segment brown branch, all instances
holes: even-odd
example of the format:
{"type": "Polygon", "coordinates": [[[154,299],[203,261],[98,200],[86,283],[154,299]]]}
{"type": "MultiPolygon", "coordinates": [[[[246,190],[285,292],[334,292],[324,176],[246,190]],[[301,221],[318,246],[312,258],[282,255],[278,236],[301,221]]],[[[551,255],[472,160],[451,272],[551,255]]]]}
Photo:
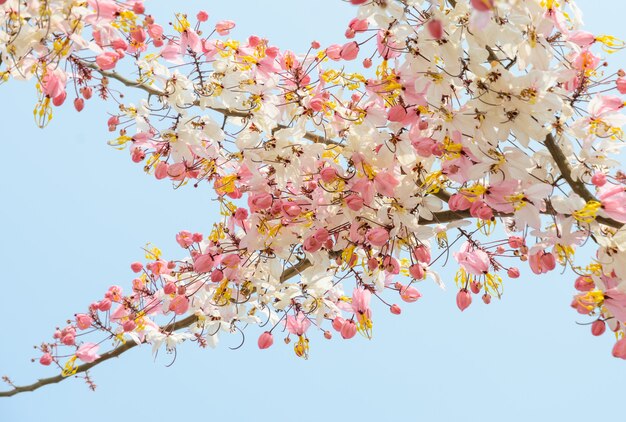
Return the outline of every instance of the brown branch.
{"type": "MultiPolygon", "coordinates": [[[[99,359],[93,362],[80,365],[77,368],[76,374],[85,372],[97,365],[107,360],[117,357],[122,354],[138,345],[138,344],[131,340],[129,340],[124,344],[103,354],[99,359]]],[[[24,392],[31,392],[46,385],[58,383],[68,378],[61,375],[57,375],[52,377],[41,379],[34,383],[24,386],[15,386],[12,390],[0,392],[0,397],[9,397],[24,392]]],[[[197,321],[198,317],[195,315],[191,315],[177,322],[161,327],[162,330],[172,332],[187,327],[197,321]]]]}
{"type": "MultiPolygon", "coordinates": [[[[554,160],[562,176],[571,188],[573,192],[577,194],[587,202],[591,201],[595,201],[599,202],[597,198],[590,192],[582,181],[573,179],[567,158],[561,149],[557,144],[554,136],[550,133],[545,137],[544,144],[554,160]]],[[[624,224],[609,218],[599,216],[595,219],[600,223],[615,228],[620,229],[624,224]]]]}

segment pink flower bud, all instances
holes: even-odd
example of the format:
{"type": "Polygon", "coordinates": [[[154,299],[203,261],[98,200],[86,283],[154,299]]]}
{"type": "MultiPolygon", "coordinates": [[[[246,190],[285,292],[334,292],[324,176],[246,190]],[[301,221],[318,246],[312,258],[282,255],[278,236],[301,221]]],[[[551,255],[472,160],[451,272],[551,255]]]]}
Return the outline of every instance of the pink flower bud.
{"type": "Polygon", "coordinates": [[[367,69],[371,67],[372,66],[372,62],[371,58],[367,58],[363,60],[363,67],[367,69]]]}
{"type": "Polygon", "coordinates": [[[420,245],[416,247],[412,250],[414,257],[421,263],[429,264],[431,260],[431,257],[430,248],[425,245],[420,245]]]}
{"type": "Polygon", "coordinates": [[[420,292],[415,288],[411,286],[407,287],[403,287],[400,291],[400,295],[402,299],[406,302],[411,303],[416,302],[421,296],[420,292]]]}
{"type": "Polygon", "coordinates": [[[52,98],[52,102],[54,106],[58,107],[62,105],[64,103],[67,96],[67,93],[64,91],[58,95],[52,98]]]}
{"type": "Polygon", "coordinates": [[[319,49],[321,45],[320,44],[318,41],[312,41],[311,44],[311,48],[314,49],[319,49]]]}
{"type": "Polygon", "coordinates": [[[324,167],[320,172],[320,177],[325,183],[329,183],[335,181],[337,178],[337,173],[335,169],[331,167],[324,167]]]}
{"type": "Polygon", "coordinates": [[[354,337],[356,335],[357,329],[357,328],[355,324],[352,320],[347,320],[343,325],[341,329],[341,334],[342,338],[346,339],[350,339],[354,337]]]}
{"type": "Polygon", "coordinates": [[[163,288],[164,294],[169,295],[174,294],[176,290],[176,285],[175,283],[170,281],[171,282],[166,283],[164,287],[163,288]]]}
{"type": "Polygon", "coordinates": [[[178,295],[170,302],[169,306],[169,310],[172,311],[177,315],[181,315],[187,312],[189,308],[189,301],[186,296],[178,295]]]}
{"type": "Polygon", "coordinates": [[[520,248],[525,245],[525,240],[522,238],[518,236],[510,236],[508,240],[508,243],[510,247],[516,249],[520,248]]]}
{"type": "Polygon", "coordinates": [[[106,298],[102,300],[101,300],[98,305],[98,309],[103,312],[105,312],[111,309],[112,303],[110,299],[106,298]]]}
{"type": "Polygon", "coordinates": [[[519,269],[515,267],[512,267],[507,270],[507,275],[511,278],[516,279],[514,278],[519,278],[520,274],[520,273],[519,269]]]}
{"type": "Polygon", "coordinates": [[[125,321],[122,325],[122,329],[123,327],[124,332],[129,332],[133,331],[136,327],[137,325],[133,319],[125,321]]]}
{"type": "Polygon", "coordinates": [[[133,5],[133,12],[137,14],[143,14],[145,11],[145,7],[142,2],[135,2],[133,5]]]}
{"type": "Polygon", "coordinates": [[[409,272],[411,276],[412,277],[417,280],[421,280],[425,277],[425,273],[424,269],[421,264],[417,263],[419,264],[414,264],[409,267],[409,272]]]}
{"type": "Polygon", "coordinates": [[[216,23],[215,28],[216,31],[219,35],[224,36],[229,34],[231,29],[232,29],[236,26],[235,22],[228,20],[224,20],[216,23]]]}
{"type": "Polygon", "coordinates": [[[389,234],[387,230],[381,227],[376,227],[368,232],[366,237],[368,241],[372,246],[381,247],[386,244],[389,240],[389,234]]]}
{"type": "Polygon", "coordinates": [[[431,19],[426,25],[427,30],[434,39],[439,40],[443,37],[443,27],[441,21],[437,19],[431,19]]]}
{"type": "Polygon", "coordinates": [[[491,295],[487,294],[489,293],[484,293],[482,297],[483,302],[488,305],[491,301],[491,295]]]}
{"type": "Polygon", "coordinates": [[[218,282],[222,280],[223,280],[224,276],[223,272],[221,270],[217,269],[211,273],[211,281],[214,282],[218,282]]]}
{"type": "Polygon", "coordinates": [[[90,87],[85,86],[80,89],[81,94],[84,98],[88,100],[89,99],[92,97],[92,88],[90,87]]]}
{"type": "Polygon", "coordinates": [[[119,123],[119,117],[117,116],[113,116],[109,118],[107,122],[108,128],[109,131],[111,132],[116,130],[116,127],[119,123]]]}
{"type": "Polygon", "coordinates": [[[269,331],[266,331],[260,335],[258,339],[258,345],[259,349],[266,349],[272,346],[274,341],[273,336],[269,331]]]}
{"type": "Polygon", "coordinates": [[[269,208],[272,204],[273,198],[269,193],[263,192],[259,192],[261,193],[256,193],[251,195],[248,199],[248,204],[251,211],[254,212],[261,210],[265,210],[269,208]]]}
{"type": "Polygon", "coordinates": [[[326,54],[328,58],[334,61],[337,61],[341,59],[341,54],[342,46],[341,46],[337,44],[333,44],[326,48],[326,54]]]}
{"type": "Polygon", "coordinates": [[[597,172],[592,176],[591,181],[596,187],[600,187],[605,185],[607,180],[606,179],[606,175],[603,173],[597,172]]]}
{"type": "Polygon", "coordinates": [[[603,320],[597,319],[599,320],[594,321],[592,325],[591,326],[591,331],[594,336],[599,336],[603,334],[606,330],[606,324],[603,320]]]}
{"type": "Polygon", "coordinates": [[[71,334],[67,334],[63,336],[61,340],[61,343],[68,346],[71,346],[75,344],[75,336],[71,334]]]}
{"type": "Polygon", "coordinates": [[[398,104],[391,107],[388,112],[387,117],[390,122],[401,122],[406,118],[407,114],[407,112],[404,106],[400,104],[398,104]]]}
{"type": "Polygon", "coordinates": [[[401,309],[397,304],[393,304],[390,308],[390,312],[395,315],[400,315],[401,313],[401,309]]]}
{"type": "Polygon", "coordinates": [[[492,10],[494,7],[494,0],[471,0],[471,5],[478,11],[484,12],[492,10]]]}
{"type": "Polygon", "coordinates": [[[355,194],[352,194],[345,198],[345,200],[347,207],[354,211],[358,211],[363,207],[364,203],[364,202],[363,198],[355,194]]]}
{"type": "Polygon", "coordinates": [[[626,337],[620,339],[614,346],[612,350],[612,355],[617,358],[626,359],[626,337]]]}
{"type": "Polygon", "coordinates": [[[324,337],[328,340],[332,339],[332,333],[330,331],[326,330],[325,332],[324,330],[324,337]]]}
{"type": "Polygon", "coordinates": [[[336,317],[332,322],[332,326],[336,331],[340,332],[346,320],[344,318],[340,317],[336,317]]]}
{"type": "Polygon", "coordinates": [[[86,314],[77,314],[76,317],[76,324],[79,329],[84,330],[90,328],[93,321],[91,317],[92,316],[90,316],[86,314]]]}
{"type": "Polygon", "coordinates": [[[618,91],[622,94],[626,94],[626,78],[622,77],[621,77],[616,80],[616,86],[618,91]]]}
{"type": "Polygon", "coordinates": [[[143,268],[143,264],[140,262],[132,262],[130,268],[131,266],[131,270],[135,273],[139,273],[143,268]]]}
{"type": "Polygon", "coordinates": [[[214,261],[209,253],[202,255],[198,256],[194,261],[194,271],[201,273],[207,273],[211,271],[213,267],[214,261]]]}
{"type": "Polygon", "coordinates": [[[467,289],[460,289],[457,295],[456,300],[457,305],[460,310],[463,311],[469,307],[472,301],[472,299],[471,295],[467,289]]]}
{"type": "Polygon", "coordinates": [[[359,46],[357,42],[349,42],[345,44],[344,44],[341,49],[340,51],[340,55],[343,60],[349,61],[354,60],[358,56],[359,50],[359,46]]]}
{"type": "Polygon", "coordinates": [[[580,276],[575,280],[575,284],[574,287],[578,290],[584,292],[590,291],[594,289],[595,288],[595,284],[593,280],[590,276],[580,276]]]}
{"type": "Polygon", "coordinates": [[[114,69],[116,65],[119,58],[118,54],[109,51],[102,54],[96,57],[96,63],[100,68],[102,70],[109,70],[114,69]]]}
{"type": "Polygon", "coordinates": [[[472,293],[477,294],[480,292],[481,287],[480,283],[476,281],[472,281],[470,284],[470,291],[471,289],[472,293]]]}
{"type": "Polygon", "coordinates": [[[82,98],[75,98],[74,101],[74,108],[79,112],[81,112],[84,108],[84,99],[82,98]]]}
{"type": "Polygon", "coordinates": [[[47,366],[51,364],[53,360],[51,355],[49,353],[45,353],[40,357],[39,362],[39,363],[45,366],[47,366]]]}
{"type": "Polygon", "coordinates": [[[450,199],[448,201],[448,205],[451,211],[461,211],[466,210],[470,208],[471,204],[465,195],[459,194],[450,195],[450,199]]]}
{"type": "Polygon", "coordinates": [[[207,12],[205,11],[201,11],[197,13],[196,17],[199,22],[205,22],[208,20],[209,16],[207,12]]]}

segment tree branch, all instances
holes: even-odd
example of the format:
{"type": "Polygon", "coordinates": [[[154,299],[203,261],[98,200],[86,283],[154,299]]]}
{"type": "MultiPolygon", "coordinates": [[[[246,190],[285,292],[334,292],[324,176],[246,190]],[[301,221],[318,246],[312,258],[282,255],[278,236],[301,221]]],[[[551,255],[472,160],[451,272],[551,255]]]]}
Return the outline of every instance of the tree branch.
{"type": "MultiPolygon", "coordinates": [[[[577,194],[587,202],[591,201],[595,201],[599,202],[597,198],[590,192],[582,181],[573,179],[571,172],[571,168],[569,167],[568,160],[563,152],[556,142],[554,136],[550,133],[545,137],[544,144],[554,160],[562,176],[571,188],[573,192],[577,194]]],[[[624,224],[609,218],[599,216],[595,219],[602,224],[620,229],[624,224]]]]}

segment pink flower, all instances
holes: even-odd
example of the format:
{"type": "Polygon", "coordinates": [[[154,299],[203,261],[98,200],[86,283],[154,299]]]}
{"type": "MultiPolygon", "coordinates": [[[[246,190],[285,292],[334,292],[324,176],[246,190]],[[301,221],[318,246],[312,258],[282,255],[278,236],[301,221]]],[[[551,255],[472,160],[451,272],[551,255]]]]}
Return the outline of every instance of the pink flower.
{"type": "Polygon", "coordinates": [[[235,22],[228,20],[224,20],[216,23],[215,28],[216,31],[219,35],[224,36],[229,34],[231,29],[232,29],[236,26],[235,22]]]}
{"type": "Polygon", "coordinates": [[[457,295],[456,300],[457,305],[460,310],[463,311],[468,308],[471,304],[472,300],[471,293],[466,289],[460,289],[457,295]]]}
{"type": "Polygon", "coordinates": [[[487,273],[490,265],[489,255],[483,250],[478,248],[474,248],[469,242],[465,242],[459,252],[454,253],[454,256],[458,263],[468,272],[475,275],[482,275],[487,273]]]}
{"type": "Polygon", "coordinates": [[[341,47],[340,53],[340,57],[344,60],[348,61],[353,60],[358,56],[359,50],[359,46],[357,42],[349,42],[345,44],[341,47]]]}
{"type": "Polygon", "coordinates": [[[187,312],[189,308],[189,300],[186,296],[182,295],[177,295],[172,300],[169,305],[169,310],[174,312],[177,315],[181,315],[187,312]]]}
{"type": "Polygon", "coordinates": [[[592,335],[596,336],[600,336],[601,335],[605,332],[606,328],[606,323],[602,320],[597,319],[599,320],[594,321],[594,322],[591,327],[592,335]]]}
{"type": "Polygon", "coordinates": [[[106,52],[96,57],[96,62],[98,66],[99,66],[101,70],[109,70],[114,69],[119,58],[118,54],[111,52],[106,52]]]}
{"type": "Polygon", "coordinates": [[[186,249],[187,248],[191,246],[194,242],[193,240],[192,233],[188,231],[184,230],[183,230],[176,235],[176,241],[181,247],[186,249]]]}
{"type": "Polygon", "coordinates": [[[304,335],[308,329],[310,327],[311,323],[304,313],[298,312],[296,316],[290,315],[287,317],[286,326],[287,330],[292,334],[299,336],[304,335]]]}
{"type": "Polygon", "coordinates": [[[368,290],[360,287],[354,289],[353,293],[351,306],[355,314],[365,314],[369,316],[371,312],[369,304],[371,299],[371,292],[368,290]]]}
{"type": "Polygon", "coordinates": [[[213,267],[214,261],[211,255],[207,253],[199,256],[195,258],[194,265],[194,271],[201,273],[207,273],[211,271],[213,267]]]}
{"type": "Polygon", "coordinates": [[[96,343],[84,343],[80,346],[76,352],[76,357],[86,363],[90,363],[100,358],[100,355],[97,354],[99,347],[96,343]]]}
{"type": "Polygon", "coordinates": [[[411,286],[405,287],[407,286],[400,288],[400,296],[402,300],[408,303],[412,303],[417,301],[421,297],[421,293],[415,288],[411,286]]]}
{"type": "Polygon", "coordinates": [[[326,53],[327,57],[334,61],[337,61],[341,59],[341,54],[342,46],[341,46],[337,44],[333,44],[326,48],[326,53]]]}
{"type": "Polygon", "coordinates": [[[377,227],[370,230],[366,237],[368,241],[372,246],[381,247],[386,244],[389,240],[389,234],[387,230],[381,227],[377,227]]]}
{"type": "Polygon", "coordinates": [[[49,353],[45,353],[40,357],[39,361],[41,365],[47,366],[51,364],[53,360],[51,355],[49,353]]]}
{"type": "Polygon", "coordinates": [[[272,346],[273,344],[273,336],[269,331],[265,331],[259,338],[258,341],[258,345],[259,349],[266,349],[272,346]]]}
{"type": "Polygon", "coordinates": [[[313,253],[317,251],[322,247],[323,243],[318,240],[315,236],[308,236],[310,237],[306,238],[303,244],[303,249],[308,252],[313,253]]]}
{"type": "Polygon", "coordinates": [[[351,195],[350,195],[345,198],[346,206],[352,210],[354,211],[358,211],[362,208],[364,204],[364,200],[360,196],[353,194],[351,195]]]}
{"type": "Polygon", "coordinates": [[[426,25],[427,30],[434,39],[439,40],[443,37],[443,26],[440,20],[436,19],[430,19],[426,25]]]}
{"type": "Polygon", "coordinates": [[[620,339],[614,346],[612,350],[612,355],[617,358],[626,359],[626,337],[620,339]]]}
{"type": "Polygon", "coordinates": [[[76,324],[79,329],[84,330],[90,328],[93,321],[93,320],[90,315],[84,314],[77,314],[76,317],[76,324]]]}
{"type": "Polygon", "coordinates": [[[602,208],[608,216],[622,223],[626,223],[626,191],[624,186],[610,184],[600,189],[598,196],[602,204],[602,208]]]}
{"type": "Polygon", "coordinates": [[[492,10],[494,7],[494,0],[471,0],[471,5],[478,11],[482,12],[486,12],[492,10]]]}
{"type": "Polygon", "coordinates": [[[374,185],[376,189],[381,195],[389,197],[393,197],[395,189],[399,184],[399,182],[390,172],[386,171],[382,171],[377,174],[374,179],[374,185]]]}
{"type": "Polygon", "coordinates": [[[622,77],[621,77],[616,80],[616,86],[618,91],[622,94],[626,94],[626,78],[622,77]]]}
{"type": "Polygon", "coordinates": [[[567,40],[576,44],[580,47],[584,48],[588,47],[595,42],[595,38],[594,34],[586,31],[579,30],[570,32],[567,36],[567,40]]]}
{"type": "Polygon", "coordinates": [[[429,264],[431,260],[431,256],[430,249],[428,246],[423,244],[418,246],[413,249],[413,254],[417,261],[421,263],[428,264],[429,264]]]}
{"type": "Polygon", "coordinates": [[[393,106],[388,110],[387,117],[390,122],[401,122],[405,119],[407,115],[407,111],[405,107],[403,105],[397,104],[393,106]]]}
{"type": "Polygon", "coordinates": [[[351,320],[347,320],[342,326],[341,330],[341,334],[342,338],[346,339],[350,339],[354,337],[356,335],[357,329],[356,324],[351,320]]]}
{"type": "Polygon", "coordinates": [[[249,196],[248,200],[248,204],[251,211],[254,212],[268,209],[272,204],[273,198],[269,193],[263,192],[259,192],[261,193],[256,193],[249,196]]]}
{"type": "Polygon", "coordinates": [[[532,271],[536,274],[541,274],[546,273],[554,269],[556,265],[556,261],[554,255],[551,253],[543,251],[539,251],[539,252],[529,256],[529,264],[532,271]]]}

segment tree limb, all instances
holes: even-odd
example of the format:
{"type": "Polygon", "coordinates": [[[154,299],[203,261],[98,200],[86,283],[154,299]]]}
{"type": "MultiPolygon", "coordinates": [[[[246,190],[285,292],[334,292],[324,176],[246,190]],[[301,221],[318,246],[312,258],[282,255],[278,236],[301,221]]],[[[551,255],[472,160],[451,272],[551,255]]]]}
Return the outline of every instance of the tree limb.
{"type": "MultiPolygon", "coordinates": [[[[555,162],[562,176],[571,188],[573,192],[577,194],[587,202],[591,201],[595,201],[599,202],[597,198],[590,192],[582,181],[573,179],[571,172],[571,168],[569,167],[568,160],[563,152],[556,142],[554,136],[550,133],[545,137],[544,144],[555,162]]],[[[620,229],[624,224],[609,218],[599,216],[595,219],[602,224],[615,228],[620,229]]]]}

